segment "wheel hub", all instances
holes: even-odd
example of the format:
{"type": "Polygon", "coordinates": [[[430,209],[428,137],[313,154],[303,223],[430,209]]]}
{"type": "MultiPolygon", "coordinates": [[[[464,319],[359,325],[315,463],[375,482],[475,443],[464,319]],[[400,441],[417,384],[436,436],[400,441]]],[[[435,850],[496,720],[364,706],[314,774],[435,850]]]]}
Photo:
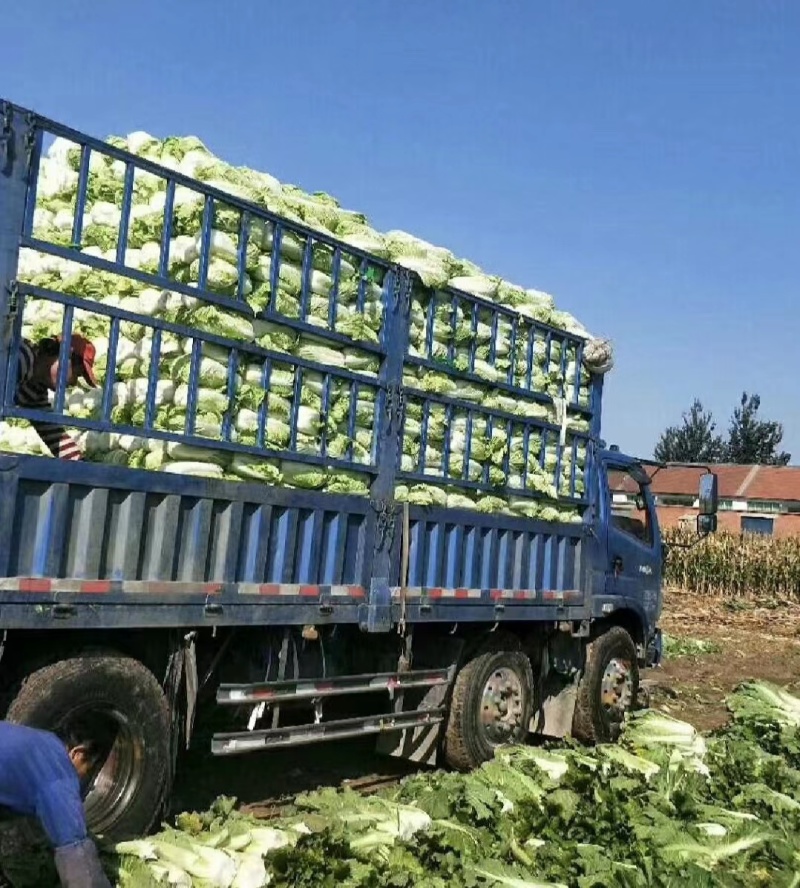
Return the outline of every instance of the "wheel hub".
{"type": "Polygon", "coordinates": [[[610,715],[620,717],[631,707],[633,695],[633,682],[630,663],[615,657],[608,664],[603,674],[601,685],[601,701],[604,708],[610,715]]]}
{"type": "MultiPolygon", "coordinates": [[[[118,812],[138,790],[142,775],[143,751],[141,740],[135,728],[122,713],[112,708],[99,710],[93,708],[90,712],[92,717],[102,721],[104,729],[115,738],[104,759],[99,762],[83,787],[84,805],[88,827],[94,832],[101,833],[113,823],[118,812]]],[[[73,718],[86,716],[87,710],[72,712],[64,722],[68,725],[73,718]]]]}
{"type": "Polygon", "coordinates": [[[498,745],[509,741],[520,726],[523,712],[523,696],[522,683],[514,671],[506,667],[494,670],[483,690],[481,701],[481,722],[486,738],[491,745],[498,745]]]}

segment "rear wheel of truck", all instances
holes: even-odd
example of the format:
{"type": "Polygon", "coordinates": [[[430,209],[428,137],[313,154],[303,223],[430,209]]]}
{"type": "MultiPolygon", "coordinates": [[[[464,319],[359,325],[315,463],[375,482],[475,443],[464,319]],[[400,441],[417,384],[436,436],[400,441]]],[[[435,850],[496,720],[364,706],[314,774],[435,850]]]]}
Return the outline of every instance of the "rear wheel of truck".
{"type": "Polygon", "coordinates": [[[629,633],[621,627],[614,625],[587,645],[584,673],[578,687],[572,733],[578,739],[587,743],[613,742],[619,737],[625,713],[635,705],[638,692],[639,678],[638,662],[635,645],[629,633]]]}
{"type": "Polygon", "coordinates": [[[499,746],[522,742],[527,736],[533,709],[533,675],[530,659],[521,651],[502,650],[479,654],[468,662],[456,675],[444,738],[444,756],[448,766],[461,770],[470,770],[491,759],[499,746]]]}
{"type": "Polygon", "coordinates": [[[141,835],[149,829],[158,814],[167,787],[170,746],[170,721],[167,701],[155,676],[138,660],[123,656],[97,656],[85,655],[59,661],[32,673],[27,677],[6,715],[7,720],[53,731],[63,737],[80,723],[108,752],[92,774],[84,800],[88,828],[92,832],[114,841],[141,835]]]}

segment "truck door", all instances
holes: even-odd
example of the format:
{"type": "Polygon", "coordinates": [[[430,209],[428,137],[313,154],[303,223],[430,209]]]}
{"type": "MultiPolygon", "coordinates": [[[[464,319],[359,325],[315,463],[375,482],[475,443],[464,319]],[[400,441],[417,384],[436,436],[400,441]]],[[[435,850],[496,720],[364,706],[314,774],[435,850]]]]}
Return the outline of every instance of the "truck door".
{"type": "Polygon", "coordinates": [[[661,539],[652,496],[646,473],[638,463],[605,461],[606,489],[606,515],[608,564],[606,586],[606,594],[626,597],[630,604],[644,612],[648,624],[652,624],[660,606],[661,576],[661,539]]]}

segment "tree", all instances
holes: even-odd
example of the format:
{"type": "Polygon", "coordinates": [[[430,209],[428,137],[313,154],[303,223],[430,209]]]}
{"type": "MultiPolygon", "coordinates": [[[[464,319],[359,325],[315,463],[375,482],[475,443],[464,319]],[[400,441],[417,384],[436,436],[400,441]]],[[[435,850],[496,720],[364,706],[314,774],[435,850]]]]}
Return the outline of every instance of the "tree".
{"type": "Polygon", "coordinates": [[[715,433],[716,425],[711,412],[706,412],[699,400],[695,399],[689,411],[683,414],[681,425],[667,428],[661,436],[655,448],[654,455],[656,460],[663,462],[701,462],[712,463],[722,461],[726,448],[723,438],[715,433]]]}
{"type": "Polygon", "coordinates": [[[725,457],[728,462],[740,464],[754,464],[786,466],[791,458],[791,454],[783,451],[778,452],[783,436],[783,425],[777,422],[759,419],[757,415],[760,407],[760,398],[757,394],[749,395],[744,391],[739,407],[734,410],[730,425],[725,457]]]}

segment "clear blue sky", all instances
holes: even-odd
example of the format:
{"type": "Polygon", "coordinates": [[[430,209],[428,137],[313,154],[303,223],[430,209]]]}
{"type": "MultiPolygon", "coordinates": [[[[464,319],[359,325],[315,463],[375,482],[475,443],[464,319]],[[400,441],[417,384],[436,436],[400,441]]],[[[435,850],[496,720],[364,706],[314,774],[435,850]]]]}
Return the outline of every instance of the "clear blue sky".
{"type": "Polygon", "coordinates": [[[330,191],[382,229],[401,228],[440,244],[519,284],[547,290],[596,334],[614,339],[618,363],[607,380],[604,433],[625,449],[649,456],[658,434],[699,396],[724,426],[742,389],[761,393],[763,415],[785,423],[784,445],[800,465],[800,9],[797,0],[606,0],[508,0],[499,4],[467,0],[305,0],[301,3],[189,0],[90,3],[85,0],[25,0],[5,16],[1,95],[98,136],[144,129],[158,136],[195,133],[227,161],[262,169],[308,189],[330,191]]]}

